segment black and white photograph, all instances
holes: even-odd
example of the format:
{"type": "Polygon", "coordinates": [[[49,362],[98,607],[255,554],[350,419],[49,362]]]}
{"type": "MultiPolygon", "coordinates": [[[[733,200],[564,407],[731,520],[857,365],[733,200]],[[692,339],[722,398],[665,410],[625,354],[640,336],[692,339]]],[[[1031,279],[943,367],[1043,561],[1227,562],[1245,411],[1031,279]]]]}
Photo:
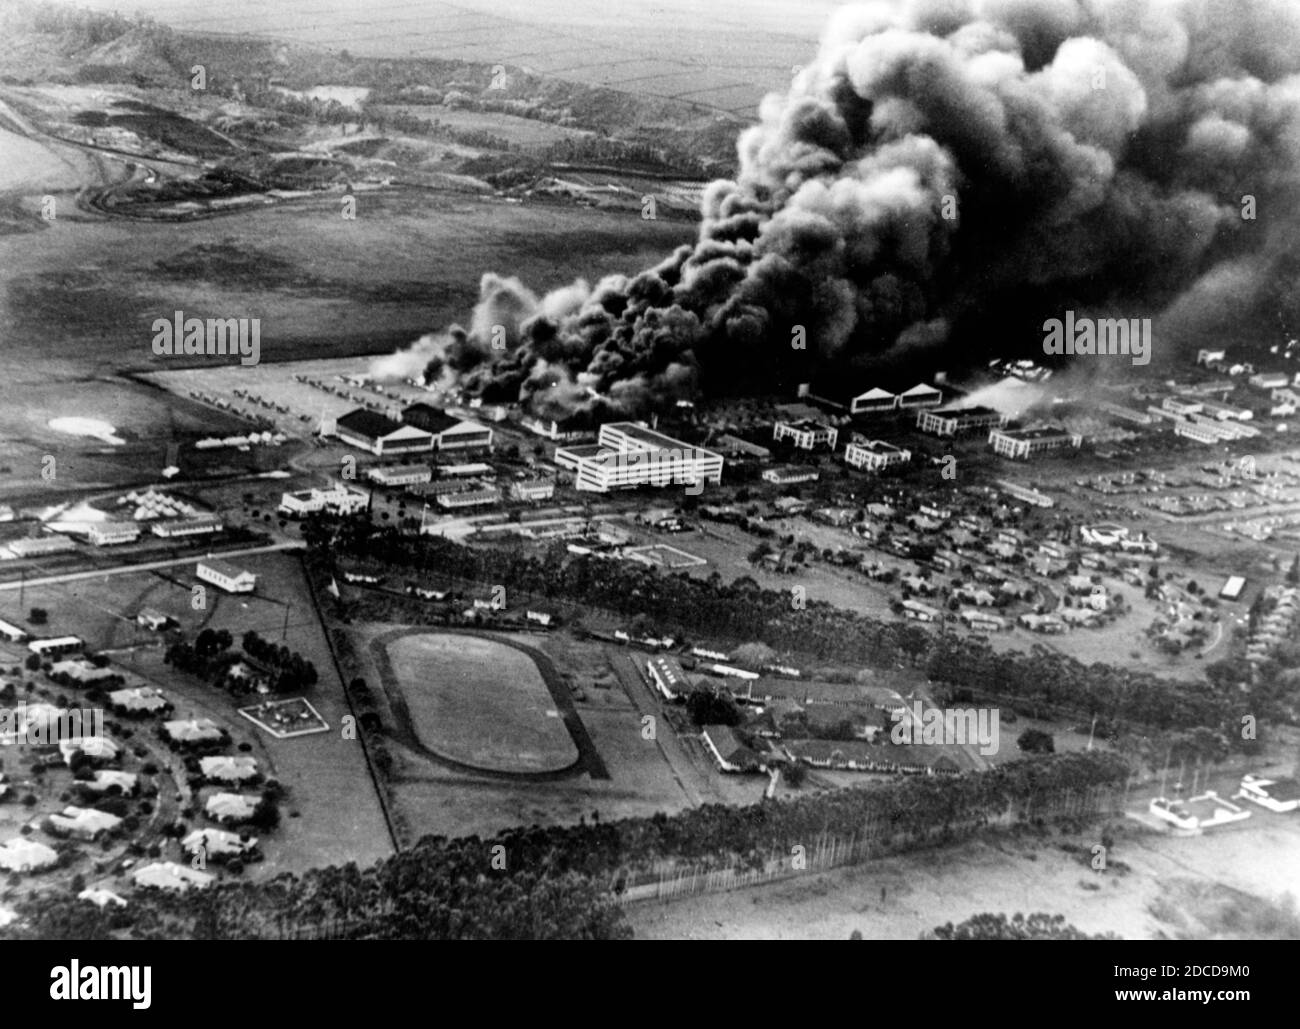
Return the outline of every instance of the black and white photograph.
{"type": "Polygon", "coordinates": [[[32,995],[148,1009],[171,941],[310,941],[1094,941],[1099,972],[1075,977],[1095,1001],[1250,1002],[1250,945],[1300,937],[1300,2],[1290,0],[250,0],[0,0],[0,940],[52,948],[32,995]]]}

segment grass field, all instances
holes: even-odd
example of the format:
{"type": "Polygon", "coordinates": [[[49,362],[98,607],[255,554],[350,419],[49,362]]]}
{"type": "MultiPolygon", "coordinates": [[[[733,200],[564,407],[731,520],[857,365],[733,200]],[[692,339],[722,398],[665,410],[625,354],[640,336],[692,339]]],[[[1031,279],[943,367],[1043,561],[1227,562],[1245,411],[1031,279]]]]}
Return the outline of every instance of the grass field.
{"type": "MultiPolygon", "coordinates": [[[[787,0],[724,0],[703,5],[692,0],[670,0],[652,5],[584,0],[536,0],[501,3],[473,0],[419,2],[403,0],[360,7],[305,0],[287,5],[265,6],[252,0],[236,0],[219,8],[193,0],[143,0],[138,9],[180,29],[219,33],[254,33],[359,55],[456,59],[521,67],[576,82],[605,86],[650,97],[675,97],[745,116],[752,115],[762,94],[789,84],[792,67],[809,61],[827,16],[839,4],[833,0],[809,0],[795,5],[787,0]]],[[[91,0],[85,7],[114,9],[114,0],[91,0]]]]}
{"type": "Polygon", "coordinates": [[[472,767],[491,771],[535,773],[558,771],[573,765],[579,752],[556,708],[540,672],[528,656],[512,647],[482,638],[453,634],[419,633],[399,637],[386,645],[387,655],[398,686],[406,700],[416,734],[422,744],[435,754],[472,767]]]}

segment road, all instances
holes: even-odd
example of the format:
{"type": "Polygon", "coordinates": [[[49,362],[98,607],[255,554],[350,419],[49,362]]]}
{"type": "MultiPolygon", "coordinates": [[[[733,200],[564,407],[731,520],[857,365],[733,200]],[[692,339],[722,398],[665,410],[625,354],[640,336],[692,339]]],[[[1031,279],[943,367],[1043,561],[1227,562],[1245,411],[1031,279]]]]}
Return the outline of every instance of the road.
{"type": "MultiPolygon", "coordinates": [[[[184,558],[178,558],[135,564],[126,564],[107,568],[30,578],[24,580],[0,582],[1,591],[102,578],[119,575],[153,571],[176,566],[196,563],[200,558],[197,554],[184,558]]],[[[255,554],[306,549],[306,544],[301,541],[289,541],[280,543],[227,551],[212,555],[224,559],[255,554]]]]}
{"type": "Polygon", "coordinates": [[[622,652],[606,648],[606,656],[609,666],[613,669],[631,702],[642,717],[649,715],[655,719],[655,741],[676,782],[691,805],[698,808],[703,804],[725,802],[715,792],[710,790],[678,738],[676,731],[665,716],[657,699],[641,676],[632,652],[622,652]]]}

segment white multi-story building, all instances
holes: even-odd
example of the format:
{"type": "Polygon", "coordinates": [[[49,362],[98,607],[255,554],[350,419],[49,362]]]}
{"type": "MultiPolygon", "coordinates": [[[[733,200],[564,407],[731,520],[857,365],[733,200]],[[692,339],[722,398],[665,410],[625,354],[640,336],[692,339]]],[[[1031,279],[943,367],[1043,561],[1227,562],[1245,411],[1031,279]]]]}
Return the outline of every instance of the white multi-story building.
{"type": "Polygon", "coordinates": [[[1019,430],[1009,430],[998,428],[991,431],[988,441],[996,454],[1014,459],[1025,459],[1042,452],[1063,447],[1079,447],[1082,442],[1082,437],[1057,428],[1043,428],[1019,430]]]}
{"type": "Polygon", "coordinates": [[[720,483],[723,466],[722,455],[698,447],[694,447],[633,422],[603,424],[596,444],[556,448],[555,463],[560,467],[574,471],[576,488],[583,491],[601,492],[652,485],[720,483]]]}
{"type": "Polygon", "coordinates": [[[790,422],[778,421],[774,424],[773,433],[774,440],[790,439],[793,445],[799,449],[812,450],[819,446],[824,446],[834,451],[838,437],[838,430],[833,426],[808,419],[790,422]]]}
{"type": "Polygon", "coordinates": [[[909,463],[912,456],[911,451],[880,440],[871,440],[862,442],[852,442],[847,445],[844,452],[844,462],[853,467],[870,471],[879,471],[890,467],[909,463]]]}
{"type": "Polygon", "coordinates": [[[327,511],[331,513],[345,515],[353,514],[363,510],[368,506],[369,498],[367,494],[338,484],[327,489],[314,488],[307,490],[283,494],[279,510],[283,514],[299,517],[309,514],[327,511]]]}
{"type": "Polygon", "coordinates": [[[516,481],[509,486],[509,494],[512,499],[522,501],[537,501],[549,499],[554,496],[555,484],[554,479],[533,479],[516,481]]]}
{"type": "Polygon", "coordinates": [[[1007,420],[1006,416],[995,410],[980,406],[938,408],[934,410],[923,410],[918,414],[917,426],[923,432],[943,437],[950,437],[962,432],[1004,426],[1007,420]]]}

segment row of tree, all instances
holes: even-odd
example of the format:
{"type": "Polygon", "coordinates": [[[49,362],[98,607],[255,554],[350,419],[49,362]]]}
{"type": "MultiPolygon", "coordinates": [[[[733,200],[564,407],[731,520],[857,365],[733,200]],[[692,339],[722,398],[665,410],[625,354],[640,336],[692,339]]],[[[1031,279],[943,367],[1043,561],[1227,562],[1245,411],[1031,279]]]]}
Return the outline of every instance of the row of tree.
{"type": "Polygon", "coordinates": [[[900,779],[875,789],[850,789],[741,807],[710,805],[676,814],[559,826],[513,828],[488,839],[427,837],[409,849],[362,871],[354,863],[276,877],[261,884],[228,882],[183,896],[164,892],[139,893],[125,911],[102,912],[70,896],[38,895],[15,902],[20,919],[0,936],[94,939],[128,931],[138,938],[247,938],[319,933],[362,938],[485,938],[612,939],[630,935],[612,896],[633,881],[673,867],[759,867],[775,853],[789,855],[796,846],[811,850],[826,836],[875,842],[894,849],[950,839],[996,821],[1095,813],[1126,780],[1128,767],[1112,755],[1092,751],[1009,763],[987,772],[948,777],[900,779]]]}

